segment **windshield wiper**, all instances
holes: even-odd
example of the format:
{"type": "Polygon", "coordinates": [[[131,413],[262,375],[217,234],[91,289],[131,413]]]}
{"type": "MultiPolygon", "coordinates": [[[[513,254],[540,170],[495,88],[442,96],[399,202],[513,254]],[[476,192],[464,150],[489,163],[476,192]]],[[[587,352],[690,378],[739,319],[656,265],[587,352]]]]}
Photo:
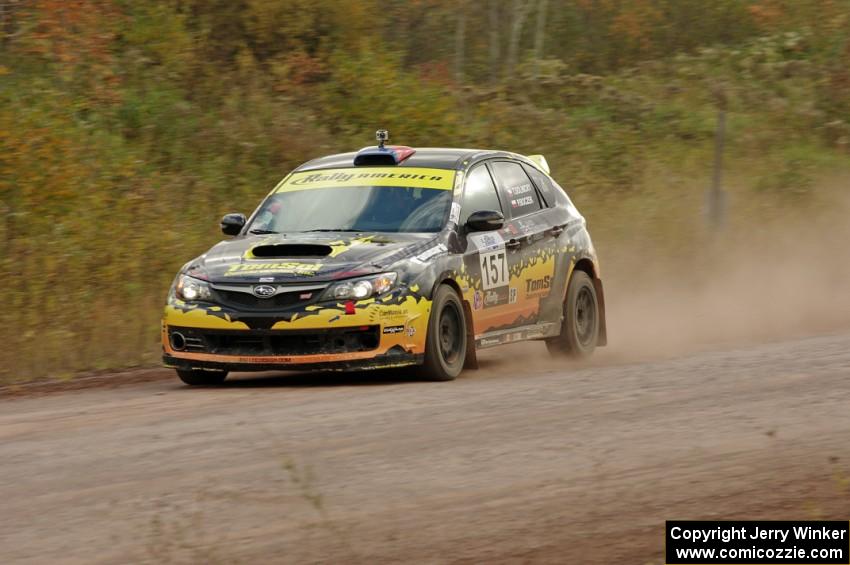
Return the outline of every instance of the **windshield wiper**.
{"type": "Polygon", "coordinates": [[[321,228],[317,229],[304,230],[304,233],[311,232],[348,232],[359,233],[365,230],[349,229],[338,229],[321,228]]]}
{"type": "Polygon", "coordinates": [[[259,235],[266,234],[276,234],[281,233],[273,230],[261,229],[257,228],[259,229],[252,229],[247,233],[259,235]]]}

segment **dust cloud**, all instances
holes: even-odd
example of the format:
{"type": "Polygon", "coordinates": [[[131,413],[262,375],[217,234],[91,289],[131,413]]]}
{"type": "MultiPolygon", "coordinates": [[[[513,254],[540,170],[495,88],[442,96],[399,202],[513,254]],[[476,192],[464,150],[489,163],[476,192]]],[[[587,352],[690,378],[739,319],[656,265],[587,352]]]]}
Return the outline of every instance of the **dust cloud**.
{"type": "Polygon", "coordinates": [[[611,277],[605,280],[611,353],[633,358],[673,355],[720,346],[745,344],[840,331],[850,327],[850,229],[843,210],[850,212],[850,206],[842,206],[813,217],[802,216],[764,226],[757,223],[720,235],[684,259],[655,261],[650,250],[635,250],[633,256],[646,258],[642,262],[628,261],[610,266],[611,277]]]}
{"type": "MultiPolygon", "coordinates": [[[[680,356],[697,352],[850,330],[850,221],[850,201],[822,209],[820,213],[802,212],[767,221],[751,220],[706,236],[703,245],[692,245],[689,253],[673,258],[643,242],[603,242],[597,245],[605,288],[609,346],[598,349],[593,358],[581,365],[639,361],[680,356]]],[[[551,359],[542,343],[528,342],[482,352],[483,367],[495,370],[548,369],[563,365],[564,361],[551,359]]]]}

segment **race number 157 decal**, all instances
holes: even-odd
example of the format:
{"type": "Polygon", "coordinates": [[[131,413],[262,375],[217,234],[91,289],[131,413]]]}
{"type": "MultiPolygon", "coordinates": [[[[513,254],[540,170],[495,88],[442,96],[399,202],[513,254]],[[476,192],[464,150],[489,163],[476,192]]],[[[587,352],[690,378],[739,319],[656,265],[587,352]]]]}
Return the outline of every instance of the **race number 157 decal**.
{"type": "Polygon", "coordinates": [[[480,254],[481,269],[483,286],[485,290],[497,287],[508,285],[508,268],[506,258],[505,249],[480,254]]]}

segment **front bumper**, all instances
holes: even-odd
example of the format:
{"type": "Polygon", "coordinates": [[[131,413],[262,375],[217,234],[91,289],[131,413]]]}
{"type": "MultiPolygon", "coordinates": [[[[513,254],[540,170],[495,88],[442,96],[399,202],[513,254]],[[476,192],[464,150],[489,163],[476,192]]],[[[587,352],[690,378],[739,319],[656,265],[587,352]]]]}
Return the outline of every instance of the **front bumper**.
{"type": "Polygon", "coordinates": [[[391,352],[387,354],[364,359],[352,360],[339,360],[320,362],[301,362],[293,361],[284,363],[278,362],[263,362],[256,360],[249,362],[236,362],[229,360],[225,362],[220,362],[204,360],[193,360],[176,357],[167,354],[163,354],[163,363],[167,368],[183,369],[219,370],[245,372],[284,370],[304,371],[356,371],[400,367],[421,364],[425,356],[401,352],[391,352]]]}
{"type": "Polygon", "coordinates": [[[173,298],[166,307],[162,324],[163,361],[166,366],[184,369],[221,369],[235,371],[278,370],[282,369],[353,370],[419,364],[423,358],[431,301],[420,296],[392,294],[379,300],[371,299],[354,302],[352,306],[330,303],[308,305],[302,308],[295,307],[279,312],[242,311],[220,306],[186,303],[173,298]]]}

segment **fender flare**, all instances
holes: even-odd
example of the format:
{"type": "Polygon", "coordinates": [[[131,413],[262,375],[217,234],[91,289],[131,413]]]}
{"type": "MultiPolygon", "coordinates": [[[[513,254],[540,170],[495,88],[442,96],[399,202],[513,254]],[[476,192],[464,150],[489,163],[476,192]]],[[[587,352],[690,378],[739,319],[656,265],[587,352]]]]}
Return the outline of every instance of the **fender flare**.
{"type": "Polygon", "coordinates": [[[440,285],[445,284],[452,287],[457,293],[461,301],[464,313],[466,329],[466,354],[465,358],[464,369],[478,369],[478,364],[475,343],[474,325],[472,315],[472,308],[468,301],[464,298],[462,290],[452,276],[451,271],[444,271],[437,276],[431,290],[432,297],[440,285]]]}

